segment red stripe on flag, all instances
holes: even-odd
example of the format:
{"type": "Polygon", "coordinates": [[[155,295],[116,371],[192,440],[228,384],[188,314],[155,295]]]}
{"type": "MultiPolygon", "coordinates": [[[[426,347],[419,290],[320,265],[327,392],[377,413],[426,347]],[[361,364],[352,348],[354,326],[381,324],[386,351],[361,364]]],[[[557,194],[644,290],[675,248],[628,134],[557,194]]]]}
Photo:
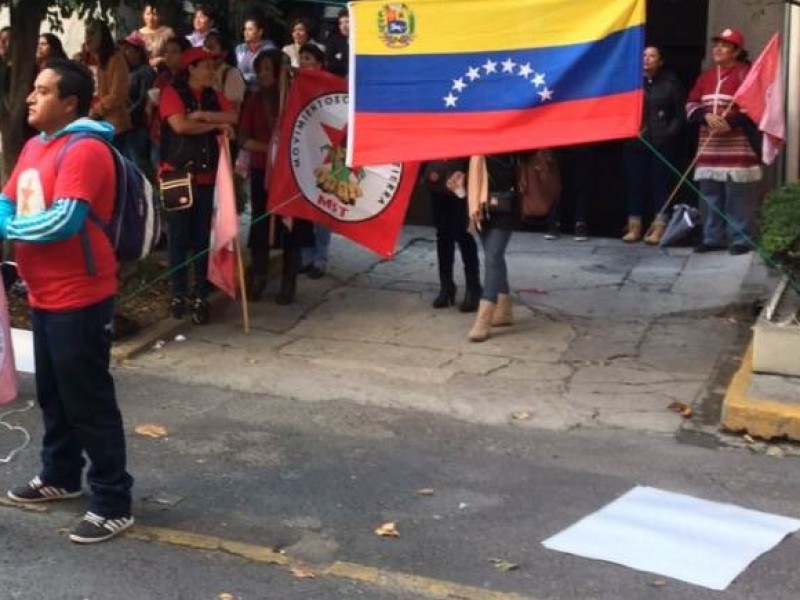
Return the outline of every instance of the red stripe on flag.
{"type": "Polygon", "coordinates": [[[354,118],[356,123],[352,162],[356,166],[454,157],[571,145],[606,140],[630,138],[638,135],[641,121],[642,91],[636,91],[598,98],[552,104],[521,111],[503,111],[464,114],[418,113],[355,113],[354,118]],[[393,142],[387,147],[385,142],[388,138],[393,142]]]}

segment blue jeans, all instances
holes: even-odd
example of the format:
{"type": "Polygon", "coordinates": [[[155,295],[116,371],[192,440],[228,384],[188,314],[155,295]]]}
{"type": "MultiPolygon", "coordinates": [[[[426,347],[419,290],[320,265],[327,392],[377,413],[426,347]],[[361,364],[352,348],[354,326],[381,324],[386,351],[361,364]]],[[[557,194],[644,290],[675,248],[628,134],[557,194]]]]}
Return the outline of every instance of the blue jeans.
{"type": "Polygon", "coordinates": [[[327,265],[332,236],[330,229],[316,223],[314,223],[314,247],[303,248],[302,253],[302,261],[304,266],[310,264],[320,269],[324,270],[327,265]]]}
{"type": "Polygon", "coordinates": [[[509,294],[508,272],[505,257],[505,252],[512,234],[512,230],[488,227],[484,226],[480,233],[481,240],[484,252],[484,281],[482,299],[495,303],[499,294],[509,294]]]}
{"type": "Polygon", "coordinates": [[[654,217],[662,207],[668,196],[672,179],[672,174],[667,166],[656,155],[637,140],[626,145],[624,151],[628,200],[628,216],[641,218],[649,210],[654,217]]]}
{"type": "Polygon", "coordinates": [[[42,466],[40,477],[45,483],[73,491],[81,489],[84,451],[91,461],[86,478],[93,494],[89,510],[104,517],[115,518],[131,515],[131,491],[133,479],[126,470],[126,449],[122,418],[116,399],[114,382],[109,370],[114,298],[109,298],[97,304],[78,309],[63,311],[32,310],[32,324],[34,345],[37,397],[43,415],[44,433],[41,456],[42,466]]]}
{"type": "Polygon", "coordinates": [[[214,188],[210,185],[197,185],[193,206],[189,209],[168,213],[169,265],[172,272],[170,283],[172,296],[176,298],[188,298],[188,267],[185,263],[191,250],[193,254],[194,278],[194,290],[193,297],[197,299],[207,299],[209,292],[208,271],[210,235],[212,221],[214,188]]]}
{"type": "Polygon", "coordinates": [[[703,243],[712,246],[738,245],[751,246],[755,231],[756,216],[760,199],[761,181],[740,183],[729,180],[723,182],[710,180],[700,180],[699,189],[706,204],[703,226],[703,243]]]}

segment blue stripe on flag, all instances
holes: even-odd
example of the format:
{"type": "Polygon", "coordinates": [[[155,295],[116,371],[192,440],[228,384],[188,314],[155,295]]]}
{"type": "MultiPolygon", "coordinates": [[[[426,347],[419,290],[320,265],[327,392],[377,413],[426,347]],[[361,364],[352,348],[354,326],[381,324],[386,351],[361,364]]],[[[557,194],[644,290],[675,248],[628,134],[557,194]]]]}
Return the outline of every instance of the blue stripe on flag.
{"type": "Polygon", "coordinates": [[[632,91],[641,87],[644,27],[638,26],[615,33],[604,39],[581,44],[524,50],[445,54],[386,56],[357,55],[355,63],[355,111],[385,113],[446,112],[477,112],[527,109],[549,103],[585,99],[632,91]]]}

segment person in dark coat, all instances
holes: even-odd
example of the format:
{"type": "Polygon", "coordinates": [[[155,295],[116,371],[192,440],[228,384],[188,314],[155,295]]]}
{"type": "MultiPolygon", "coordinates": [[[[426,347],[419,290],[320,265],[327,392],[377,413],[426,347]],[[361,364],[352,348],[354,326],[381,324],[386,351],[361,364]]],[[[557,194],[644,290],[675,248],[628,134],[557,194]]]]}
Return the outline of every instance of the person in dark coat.
{"type": "Polygon", "coordinates": [[[332,32],[326,41],[325,50],[325,60],[326,70],[340,77],[347,78],[349,74],[349,32],[350,28],[349,19],[349,13],[347,9],[343,9],[338,13],[337,25],[337,29],[332,32]]]}
{"type": "Polygon", "coordinates": [[[672,73],[663,69],[664,62],[660,49],[652,45],[644,49],[644,99],[641,134],[646,143],[638,139],[628,140],[624,150],[628,196],[628,226],[622,241],[630,243],[642,240],[644,212],[649,208],[656,217],[644,238],[646,243],[655,245],[659,243],[666,227],[666,216],[657,214],[668,197],[673,179],[672,173],[664,158],[673,164],[685,125],[685,93],[677,77],[672,73]],[[661,156],[657,155],[647,144],[654,147],[661,156]]]}

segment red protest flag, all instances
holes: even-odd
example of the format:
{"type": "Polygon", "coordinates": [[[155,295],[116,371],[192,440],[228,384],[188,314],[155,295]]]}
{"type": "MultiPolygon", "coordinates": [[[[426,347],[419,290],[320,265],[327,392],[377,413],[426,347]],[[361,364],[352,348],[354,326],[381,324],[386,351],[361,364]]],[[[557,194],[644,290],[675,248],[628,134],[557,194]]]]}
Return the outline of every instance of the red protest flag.
{"type": "Polygon", "coordinates": [[[734,101],[752,120],[763,134],[762,160],[766,164],[772,164],[785,142],[785,120],[783,82],[781,63],[781,43],[780,34],[776,33],[753,64],[745,79],[734,95],[734,101]]]}
{"type": "Polygon", "coordinates": [[[219,139],[220,154],[216,178],[214,209],[209,256],[208,278],[212,283],[232,298],[236,298],[236,276],[237,260],[234,242],[238,234],[238,219],[236,210],[235,193],[233,179],[233,172],[228,141],[221,135],[219,139]]]}
{"type": "Polygon", "coordinates": [[[9,321],[9,312],[4,287],[0,280],[0,405],[10,403],[16,399],[18,391],[18,383],[13,350],[9,321]]]}
{"type": "Polygon", "coordinates": [[[268,194],[268,210],[273,213],[317,222],[385,257],[393,255],[416,178],[418,164],[391,164],[348,168],[345,164],[349,97],[345,80],[323,71],[300,70],[292,82],[281,122],[278,146],[268,194]]]}

